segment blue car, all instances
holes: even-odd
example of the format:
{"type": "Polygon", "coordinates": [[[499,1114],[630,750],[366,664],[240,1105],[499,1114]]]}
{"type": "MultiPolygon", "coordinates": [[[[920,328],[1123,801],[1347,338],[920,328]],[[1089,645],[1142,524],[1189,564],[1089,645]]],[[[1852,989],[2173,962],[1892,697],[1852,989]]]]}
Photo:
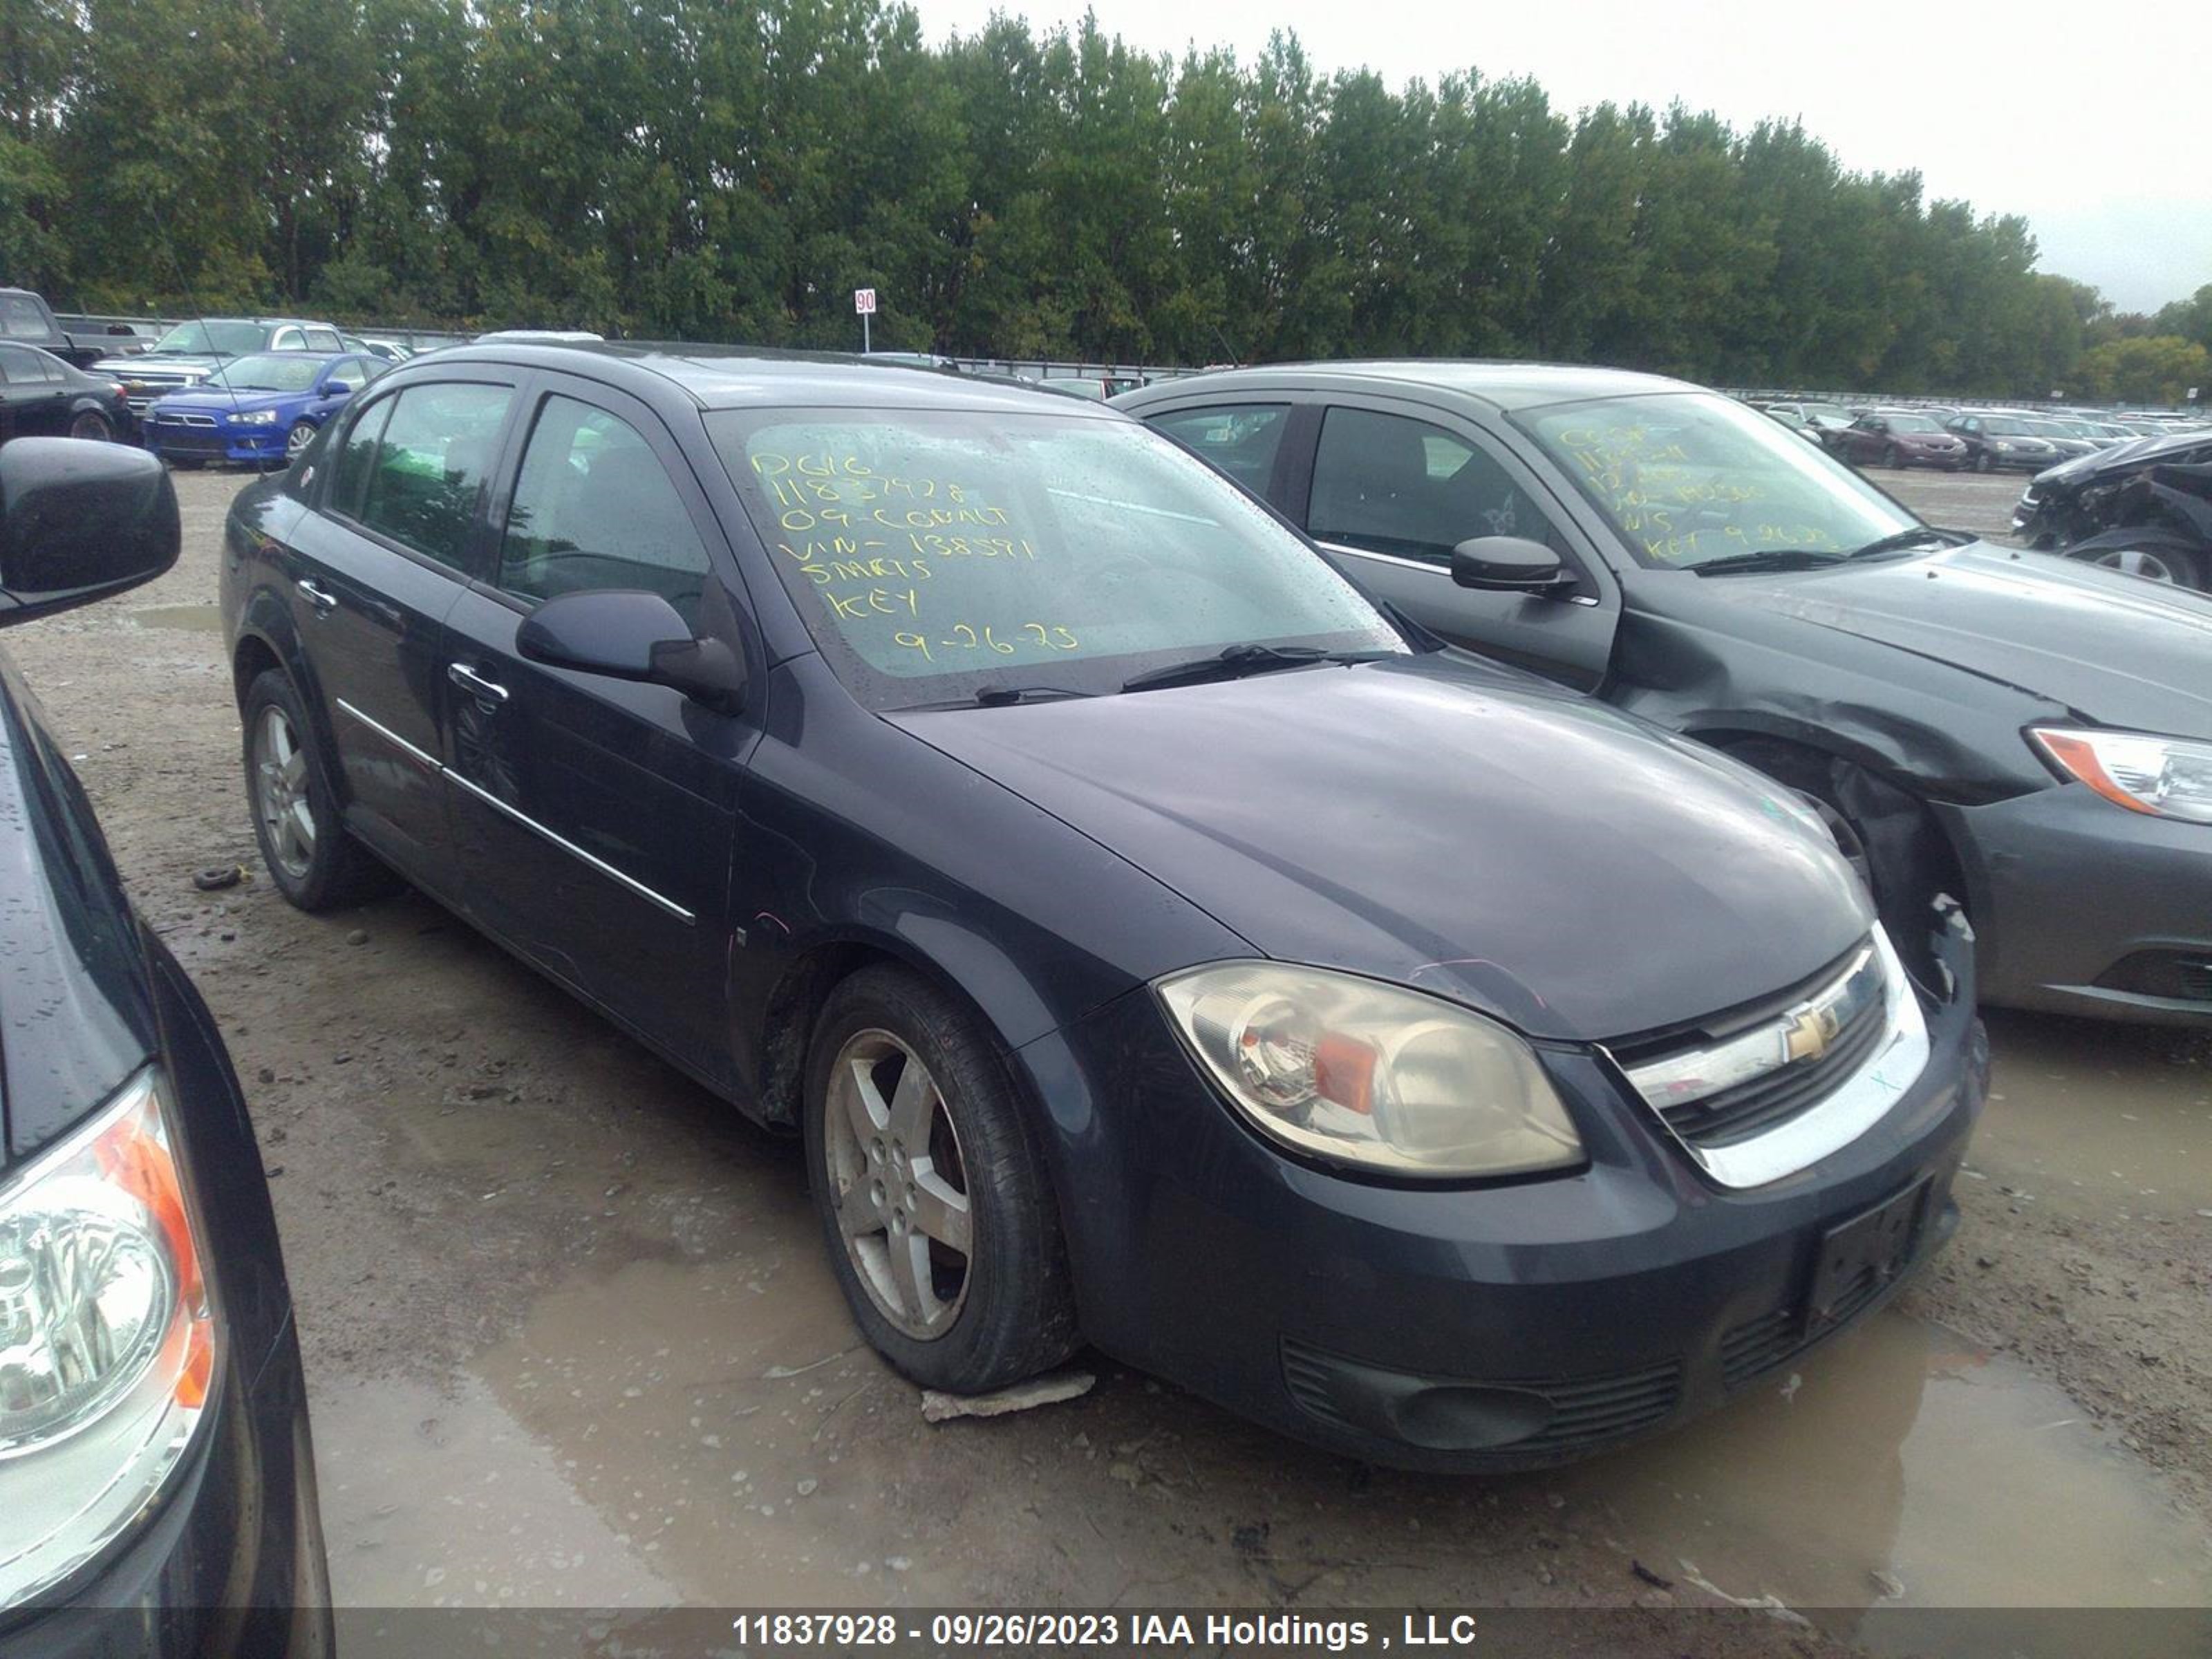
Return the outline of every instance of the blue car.
{"type": "Polygon", "coordinates": [[[150,406],[143,423],[146,447],[168,464],[191,470],[210,460],[264,467],[289,465],[345,399],[390,367],[373,354],[274,351],[244,356],[228,363],[201,386],[161,397],[150,406]]]}

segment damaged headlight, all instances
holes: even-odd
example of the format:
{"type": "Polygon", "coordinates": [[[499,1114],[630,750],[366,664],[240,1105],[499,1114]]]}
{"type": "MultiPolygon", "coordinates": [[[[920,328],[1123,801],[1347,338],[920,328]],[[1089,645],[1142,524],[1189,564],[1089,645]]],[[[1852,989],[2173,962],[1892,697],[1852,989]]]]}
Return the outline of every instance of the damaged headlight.
{"type": "Polygon", "coordinates": [[[1170,975],[1154,987],[1188,1047],[1245,1116],[1268,1136],[1308,1154],[1406,1176],[1465,1177],[1522,1174],[1571,1167],[1583,1158],[1579,1137],[1528,1046],[1506,1028],[1449,1002],[1350,975],[1287,964],[1248,962],[1211,965],[1170,975]]]}
{"type": "Polygon", "coordinates": [[[2028,735],[2035,746],[2063,774],[2082,782],[2109,800],[2136,812],[2212,824],[2212,743],[2107,730],[2074,728],[2032,728],[2028,735]]]}
{"type": "Polygon", "coordinates": [[[0,1187],[0,1611],[19,1605],[70,1577],[125,1534],[160,1497],[205,1415],[221,1340],[217,1319],[158,1075],[149,1071],[130,1083],[88,1122],[0,1187]]]}

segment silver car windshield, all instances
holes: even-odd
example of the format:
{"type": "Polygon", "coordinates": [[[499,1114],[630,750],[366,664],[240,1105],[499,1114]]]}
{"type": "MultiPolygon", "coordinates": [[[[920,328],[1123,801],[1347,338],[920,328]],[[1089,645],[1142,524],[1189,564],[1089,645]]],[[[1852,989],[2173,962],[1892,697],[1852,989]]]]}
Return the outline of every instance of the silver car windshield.
{"type": "Polygon", "coordinates": [[[1847,467],[1745,406],[1716,394],[1684,392],[1589,401],[1540,408],[1516,417],[1616,530],[1634,559],[1648,567],[1683,568],[1748,553],[1787,550],[1845,554],[1911,527],[1918,520],[1847,467]]]}
{"type": "Polygon", "coordinates": [[[1397,630],[1321,556],[1255,502],[1175,445],[1133,422],[1042,413],[841,410],[710,413],[707,426],[783,581],[823,653],[863,700],[878,708],[969,699],[996,687],[1111,692],[1136,673],[1248,645],[1393,653],[1407,649],[1397,630]]]}

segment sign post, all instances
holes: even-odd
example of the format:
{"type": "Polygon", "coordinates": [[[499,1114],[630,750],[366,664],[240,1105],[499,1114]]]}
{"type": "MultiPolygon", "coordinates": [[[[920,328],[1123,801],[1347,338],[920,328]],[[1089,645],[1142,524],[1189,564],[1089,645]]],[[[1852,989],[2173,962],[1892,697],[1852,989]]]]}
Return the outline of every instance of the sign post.
{"type": "Polygon", "coordinates": [[[864,288],[854,290],[855,310],[863,322],[863,350],[865,355],[872,350],[870,321],[877,308],[877,295],[874,288],[864,288]]]}

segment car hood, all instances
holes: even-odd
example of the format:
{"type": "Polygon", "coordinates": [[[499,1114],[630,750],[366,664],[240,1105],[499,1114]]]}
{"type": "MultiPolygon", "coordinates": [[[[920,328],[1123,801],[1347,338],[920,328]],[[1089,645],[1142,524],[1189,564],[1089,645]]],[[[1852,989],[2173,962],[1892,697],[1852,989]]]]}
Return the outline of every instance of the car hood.
{"type": "Polygon", "coordinates": [[[1599,1041],[1689,1020],[1775,992],[1815,972],[1865,934],[1872,921],[1863,894],[1816,821],[1784,793],[1709,750],[1670,738],[1595,701],[1540,688],[1448,653],[1365,665],[1284,671],[1226,683],[1001,708],[896,714],[892,723],[1009,788],[1140,867],[1271,957],[1380,977],[1480,1007],[1538,1038],[1599,1041]]]}
{"type": "Polygon", "coordinates": [[[2130,472],[2190,451],[2212,448],[2212,433],[2202,429],[2191,432],[2132,438],[2088,454],[2081,455],[2038,474],[2034,481],[2038,484],[2075,485],[2089,480],[2110,470],[2114,475],[2130,472]]]}
{"type": "Polygon", "coordinates": [[[170,393],[157,399],[155,407],[163,411],[190,410],[218,413],[230,413],[283,407],[308,400],[308,393],[250,391],[233,392],[211,385],[193,390],[170,393]]]}
{"type": "Polygon", "coordinates": [[[222,359],[206,356],[148,354],[103,358],[94,363],[89,372],[109,374],[120,378],[142,377],[151,371],[204,375],[211,373],[222,359]]]}
{"type": "Polygon", "coordinates": [[[2197,738],[2212,737],[2212,599],[2078,562],[1975,543],[1927,557],[1875,561],[1787,574],[1702,578],[1701,586],[1730,601],[1908,651],[2065,706],[2095,723],[2197,738]]]}
{"type": "Polygon", "coordinates": [[[4,656],[0,656],[0,1174],[55,1139],[119,1085],[155,1048],[157,1027],[145,988],[137,931],[82,788],[44,728],[36,704],[4,656]]]}

